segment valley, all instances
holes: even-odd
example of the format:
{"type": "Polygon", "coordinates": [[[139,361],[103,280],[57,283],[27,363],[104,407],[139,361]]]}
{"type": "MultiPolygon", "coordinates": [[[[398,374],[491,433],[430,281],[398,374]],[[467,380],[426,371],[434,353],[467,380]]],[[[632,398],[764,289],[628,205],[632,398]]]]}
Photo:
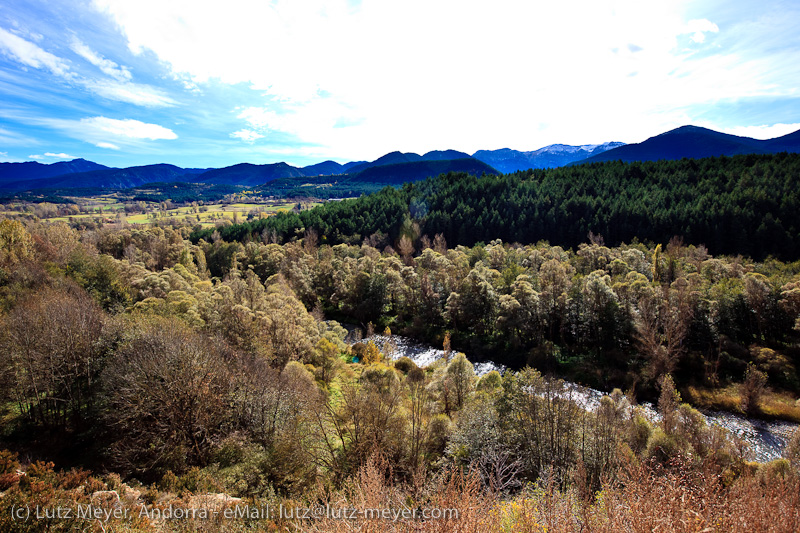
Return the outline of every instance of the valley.
{"type": "Polygon", "coordinates": [[[0,533],[645,533],[792,533],[800,531],[800,91],[800,4],[783,0],[662,2],[289,1],[4,0],[0,15],[0,533]]]}

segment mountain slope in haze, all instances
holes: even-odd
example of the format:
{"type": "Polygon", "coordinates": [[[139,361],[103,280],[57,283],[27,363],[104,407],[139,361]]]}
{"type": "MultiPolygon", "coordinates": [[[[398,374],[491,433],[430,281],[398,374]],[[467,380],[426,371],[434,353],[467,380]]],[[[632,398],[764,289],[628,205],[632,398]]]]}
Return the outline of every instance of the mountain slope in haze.
{"type": "Polygon", "coordinates": [[[282,162],[271,164],[259,165],[244,163],[222,168],[210,170],[195,177],[194,181],[213,184],[231,184],[249,186],[258,186],[278,178],[301,177],[305,175],[302,170],[282,162]]]}
{"type": "Polygon", "coordinates": [[[674,160],[685,158],[696,159],[719,156],[730,156],[744,154],[765,154],[783,152],[800,152],[800,131],[769,140],[761,140],[727,134],[696,126],[683,126],[650,138],[640,143],[625,145],[578,161],[574,164],[620,160],[624,162],[643,161],[674,160]]]}
{"type": "Polygon", "coordinates": [[[421,160],[428,161],[454,160],[471,158],[471,155],[459,151],[449,149],[441,151],[437,150],[428,152],[422,156],[421,160]]]}
{"type": "Polygon", "coordinates": [[[344,173],[345,171],[346,173],[350,169],[356,166],[369,162],[365,161],[352,161],[342,165],[344,173]]]}
{"type": "Polygon", "coordinates": [[[398,151],[394,151],[386,154],[375,160],[370,162],[366,162],[352,166],[347,169],[347,173],[356,174],[371,167],[388,165],[412,162],[421,160],[423,158],[419,154],[413,153],[403,153],[398,151]]]}
{"type": "Polygon", "coordinates": [[[2,188],[9,190],[19,191],[40,189],[105,188],[123,189],[135,187],[154,182],[174,182],[195,181],[199,172],[205,172],[205,169],[185,169],[169,164],[156,164],[119,169],[107,168],[99,170],[60,175],[52,178],[12,182],[5,184],[2,188]]]}
{"type": "Polygon", "coordinates": [[[109,167],[83,159],[76,159],[69,161],[63,161],[50,164],[44,164],[37,162],[7,163],[0,163],[0,186],[11,182],[40,180],[62,175],[80,173],[98,170],[109,169],[109,167]]]}
{"type": "Polygon", "coordinates": [[[307,166],[301,168],[302,172],[307,176],[328,175],[339,174],[343,173],[345,169],[343,165],[331,160],[330,160],[307,166]]]}
{"type": "Polygon", "coordinates": [[[506,148],[497,150],[480,150],[474,153],[473,157],[486,163],[504,173],[509,173],[532,168],[556,168],[623,145],[625,143],[615,142],[608,142],[598,145],[581,145],[577,146],[557,144],[547,146],[534,151],[523,152],[506,148]]]}
{"type": "Polygon", "coordinates": [[[777,138],[775,138],[764,141],[766,147],[767,146],[776,153],[785,151],[795,153],[800,151],[800,130],[777,138]]]}
{"type": "Polygon", "coordinates": [[[439,161],[448,160],[471,159],[470,155],[465,153],[453,150],[449,150],[439,151],[438,150],[428,152],[421,156],[415,153],[404,153],[397,151],[389,153],[373,161],[351,166],[345,170],[349,174],[357,174],[369,168],[392,165],[425,161],[439,161]]]}
{"type": "Polygon", "coordinates": [[[370,167],[352,175],[351,181],[360,182],[368,182],[397,185],[407,182],[419,181],[431,177],[450,172],[464,172],[479,176],[483,174],[495,175],[500,174],[496,169],[476,159],[468,157],[459,159],[429,160],[414,161],[410,162],[370,167]]]}

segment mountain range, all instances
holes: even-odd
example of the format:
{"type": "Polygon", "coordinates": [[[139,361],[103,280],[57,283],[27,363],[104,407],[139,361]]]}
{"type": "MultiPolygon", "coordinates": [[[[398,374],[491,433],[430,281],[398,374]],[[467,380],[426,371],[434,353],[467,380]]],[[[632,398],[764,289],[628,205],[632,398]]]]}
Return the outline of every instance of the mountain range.
{"type": "Polygon", "coordinates": [[[303,167],[295,167],[284,162],[261,165],[242,163],[222,168],[203,169],[183,168],[168,164],[160,164],[122,168],[112,168],[82,159],[48,164],[35,162],[15,163],[0,163],[0,189],[11,192],[44,189],[95,188],[125,189],[156,182],[185,182],[254,187],[275,182],[282,191],[308,185],[323,186],[327,184],[368,183],[380,186],[419,180],[451,171],[485,174],[507,173],[534,168],[548,168],[586,163],[621,160],[625,162],[722,156],[757,153],[800,152],[800,130],[774,139],[762,140],[731,135],[696,126],[683,126],[635,144],[608,142],[602,144],[576,146],[553,144],[534,151],[519,151],[506,148],[497,150],[480,150],[471,155],[454,150],[432,151],[425,154],[391,152],[373,161],[357,161],[341,164],[331,160],[303,167]]]}
{"type": "MultiPolygon", "coordinates": [[[[199,175],[210,169],[181,168],[170,164],[159,164],[130,167],[121,169],[106,167],[82,160],[73,160],[68,163],[83,162],[77,168],[83,167],[86,162],[101,168],[94,170],[64,173],[51,177],[17,180],[6,178],[5,167],[0,167],[0,189],[19,191],[41,189],[58,189],[88,187],[95,187],[121,189],[134,187],[153,182],[192,182],[199,175]]],[[[9,174],[14,175],[17,169],[12,167],[9,174]]],[[[51,167],[63,163],[56,163],[52,165],[40,165],[46,167],[51,167]]],[[[13,165],[21,163],[6,163],[3,165],[13,165]]]]}
{"type": "Polygon", "coordinates": [[[40,180],[54,177],[62,175],[108,169],[109,167],[83,159],[76,159],[69,161],[62,161],[50,164],[43,164],[35,161],[16,163],[0,163],[0,187],[8,182],[27,180],[40,180]]]}
{"type": "Polygon", "coordinates": [[[331,175],[336,181],[367,182],[384,185],[415,181],[447,172],[466,172],[476,174],[499,174],[496,169],[462,152],[448,150],[429,152],[423,155],[412,153],[391,152],[372,162],[359,161],[342,164],[330,161],[298,168],[283,162],[260,165],[245,163],[214,169],[183,168],[168,164],[160,164],[122,168],[110,168],[80,159],[47,165],[36,162],[16,163],[0,163],[0,189],[7,191],[28,191],[46,189],[96,188],[123,189],[142,186],[150,183],[185,182],[256,187],[277,180],[298,179],[331,175]]]}
{"type": "Polygon", "coordinates": [[[729,156],[756,153],[762,154],[800,151],[800,130],[781,137],[765,140],[761,140],[722,133],[702,127],[692,126],[684,126],[650,138],[640,143],[630,144],[597,154],[577,162],[577,164],[620,160],[624,162],[666,160],[674,160],[686,158],[695,159],[717,156],[729,156]]]}

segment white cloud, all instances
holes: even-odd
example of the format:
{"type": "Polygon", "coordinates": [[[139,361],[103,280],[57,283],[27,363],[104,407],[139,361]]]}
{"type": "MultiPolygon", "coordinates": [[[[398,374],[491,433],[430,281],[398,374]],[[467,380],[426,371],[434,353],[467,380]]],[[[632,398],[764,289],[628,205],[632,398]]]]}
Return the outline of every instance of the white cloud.
{"type": "Polygon", "coordinates": [[[71,49],[76,53],[98,68],[104,73],[120,81],[129,81],[132,77],[130,72],[127,67],[118,65],[118,64],[99,55],[74,35],[71,44],[71,49]]]}
{"type": "Polygon", "coordinates": [[[37,42],[41,42],[44,40],[44,36],[42,34],[35,32],[27,31],[22,32],[28,37],[34,41],[37,42]]]}
{"type": "Polygon", "coordinates": [[[106,142],[101,142],[103,141],[95,143],[95,146],[102,148],[114,150],[120,150],[120,147],[112,143],[106,142]]]}
{"type": "Polygon", "coordinates": [[[322,147],[323,149],[316,148],[319,154],[325,157],[340,157],[346,148],[342,143],[351,142],[354,135],[353,126],[361,124],[363,117],[358,116],[350,107],[332,98],[318,98],[302,104],[295,103],[284,105],[280,113],[266,107],[248,107],[240,110],[236,117],[245,121],[248,127],[240,131],[251,132],[263,138],[268,132],[283,132],[301,139],[305,142],[322,147]],[[336,139],[340,140],[342,144],[337,144],[336,139]]]}
{"type": "Polygon", "coordinates": [[[147,123],[133,119],[114,119],[101,116],[73,120],[44,117],[29,117],[25,119],[28,123],[57,129],[74,138],[91,143],[102,148],[114,149],[119,147],[118,144],[140,144],[145,141],[177,139],[177,134],[170,129],[157,124],[147,123]]]}
{"type": "Polygon", "coordinates": [[[178,103],[159,89],[143,84],[130,83],[131,74],[127,68],[100,56],[74,36],[70,47],[78,54],[113,78],[100,80],[82,77],[71,71],[66,61],[44,50],[35,44],[5,30],[0,27],[0,50],[8,56],[25,65],[39,69],[46,68],[54,74],[79,84],[101,97],[116,101],[126,102],[145,107],[172,107],[178,103]]]}
{"type": "Polygon", "coordinates": [[[696,43],[703,43],[706,38],[705,33],[711,32],[714,33],[718,33],[719,29],[716,24],[706,19],[694,19],[688,21],[682,32],[684,34],[691,34],[691,39],[696,43]]]}
{"type": "Polygon", "coordinates": [[[146,123],[133,119],[113,119],[100,116],[81,119],[79,123],[86,133],[93,134],[103,134],[126,138],[136,139],[159,140],[163,139],[168,140],[177,138],[177,136],[172,130],[156,124],[146,123]]]}
{"type": "Polygon", "coordinates": [[[69,65],[62,59],[44,50],[35,44],[20,37],[0,27],[0,49],[7,56],[25,65],[39,69],[45,68],[49,70],[54,74],[67,78],[73,77],[69,65]]]}
{"type": "Polygon", "coordinates": [[[264,138],[264,135],[260,134],[255,131],[246,129],[241,130],[237,131],[230,134],[231,138],[238,138],[246,142],[251,143],[260,138],[264,138]]]}
{"type": "Polygon", "coordinates": [[[200,94],[202,92],[196,83],[190,81],[185,79],[179,79],[185,90],[189,91],[196,94],[200,94]]]}
{"type": "Polygon", "coordinates": [[[176,105],[177,102],[168,96],[162,91],[148,85],[139,84],[109,80],[85,80],[83,83],[88,89],[102,97],[112,100],[126,102],[145,107],[167,107],[176,105]]]}
{"type": "Polygon", "coordinates": [[[95,7],[109,15],[124,34],[133,53],[153,53],[179,79],[201,85],[205,83],[246,84],[264,94],[264,104],[238,111],[243,124],[235,138],[281,130],[336,157],[371,158],[393,149],[420,151],[453,147],[464,151],[505,147],[532,149],[556,142],[584,144],[615,140],[635,142],[690,121],[683,110],[687,106],[755,96],[780,95],[794,90],[797,84],[776,82],[769,58],[754,60],[729,50],[707,50],[706,35],[720,31],[716,23],[695,13],[689,1],[645,2],[638,0],[539,2],[464,0],[366,0],[356,4],[347,0],[237,0],[226,5],[224,17],[215,3],[153,0],[92,0],[95,7]],[[682,46],[692,39],[691,51],[682,46]]]}
{"type": "Polygon", "coordinates": [[[800,123],[792,123],[788,124],[779,123],[771,125],[743,126],[728,128],[722,128],[718,130],[733,135],[755,138],[758,139],[770,139],[782,136],[800,130],[800,123]]]}
{"type": "Polygon", "coordinates": [[[47,152],[42,155],[38,154],[27,156],[31,159],[37,160],[52,159],[69,160],[76,159],[76,157],[65,153],[59,153],[47,152]]]}

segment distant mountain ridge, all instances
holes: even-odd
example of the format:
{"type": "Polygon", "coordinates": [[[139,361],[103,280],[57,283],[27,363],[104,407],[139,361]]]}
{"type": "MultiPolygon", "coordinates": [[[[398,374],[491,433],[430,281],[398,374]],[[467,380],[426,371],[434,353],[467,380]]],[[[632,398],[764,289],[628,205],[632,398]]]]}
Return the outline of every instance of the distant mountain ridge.
{"type": "Polygon", "coordinates": [[[196,177],[196,181],[213,184],[232,184],[248,186],[257,186],[278,178],[291,177],[301,177],[305,176],[302,170],[282,162],[273,164],[257,165],[244,163],[222,168],[210,170],[196,177]]]}
{"type": "Polygon", "coordinates": [[[276,180],[324,176],[343,176],[354,183],[369,181],[378,184],[399,184],[405,181],[415,181],[444,172],[459,171],[498,174],[497,170],[465,153],[451,150],[429,152],[423,155],[412,153],[391,152],[372,162],[353,162],[342,165],[334,161],[328,161],[300,168],[282,162],[262,165],[243,163],[216,169],[185,169],[169,164],[149,165],[119,169],[106,167],[89,162],[73,165],[72,169],[88,168],[93,170],[65,173],[50,177],[55,171],[52,165],[44,165],[23,163],[36,171],[26,179],[12,180],[20,174],[16,167],[8,167],[5,174],[3,165],[20,165],[0,162],[0,189],[15,191],[80,188],[109,188],[118,189],[138,187],[155,182],[185,182],[256,187],[276,180]],[[12,179],[1,180],[6,173],[12,179]],[[95,170],[91,164],[101,168],[95,170]]]}
{"type": "MultiPolygon", "coordinates": [[[[321,175],[329,175],[340,174],[345,171],[345,166],[334,161],[329,160],[323,162],[307,166],[302,168],[303,173],[308,176],[321,175]]],[[[362,162],[358,162],[354,164],[359,164],[362,162]]]]}
{"type": "Polygon", "coordinates": [[[549,145],[534,151],[523,152],[506,148],[497,150],[480,150],[474,153],[474,157],[492,166],[503,173],[508,173],[535,168],[556,168],[623,145],[625,144],[620,142],[607,142],[599,145],[581,145],[577,146],[558,144],[549,145]]]}
{"type": "Polygon", "coordinates": [[[34,161],[17,163],[0,163],[0,187],[7,183],[26,180],[45,179],[61,175],[78,173],[111,168],[106,166],[83,159],[76,159],[69,161],[62,161],[50,164],[45,164],[34,161]]]}
{"type": "Polygon", "coordinates": [[[379,183],[398,185],[403,183],[437,176],[444,173],[455,172],[465,172],[478,176],[485,174],[498,175],[498,171],[485,163],[470,157],[454,159],[428,159],[388,165],[372,166],[350,175],[352,181],[379,183]]]}
{"type": "Polygon", "coordinates": [[[104,167],[102,169],[64,174],[49,178],[24,180],[0,184],[0,188],[17,191],[41,189],[50,189],[92,187],[122,189],[135,187],[154,182],[191,182],[196,181],[196,177],[208,169],[186,169],[168,164],[144,165],[120,169],[104,167]]]}
{"type": "Polygon", "coordinates": [[[245,163],[214,169],[199,169],[183,168],[168,164],[146,165],[119,169],[106,166],[82,159],[46,164],[36,162],[14,163],[0,163],[0,189],[7,191],[22,191],[46,189],[93,188],[132,188],[155,182],[184,182],[255,187],[279,180],[283,186],[290,187],[308,177],[317,187],[329,183],[350,183],[399,184],[405,181],[416,181],[445,172],[460,171],[481,174],[509,173],[532,168],[552,168],[569,165],[616,160],[628,162],[667,159],[697,158],[755,153],[800,152],[800,130],[774,139],[761,140],[731,135],[696,126],[683,126],[632,145],[616,142],[577,146],[554,144],[532,151],[524,152],[506,148],[498,150],[478,150],[472,155],[454,150],[432,151],[425,154],[391,152],[373,161],[357,161],[341,164],[331,160],[298,168],[283,162],[262,165],[245,163]]]}
{"type": "Polygon", "coordinates": [[[575,162],[574,164],[621,160],[625,162],[641,161],[672,160],[687,158],[695,159],[719,156],[730,156],[744,154],[766,154],[784,152],[800,152],[800,130],[777,138],[761,140],[727,134],[696,126],[683,126],[649,138],[641,143],[629,144],[606,151],[575,162]]]}
{"type": "Polygon", "coordinates": [[[435,161],[465,159],[471,159],[471,155],[453,150],[446,150],[444,151],[432,151],[422,155],[414,153],[404,153],[397,151],[388,153],[372,162],[365,162],[351,167],[347,169],[347,173],[352,174],[361,172],[369,168],[408,163],[413,163],[421,161],[435,161]]]}

